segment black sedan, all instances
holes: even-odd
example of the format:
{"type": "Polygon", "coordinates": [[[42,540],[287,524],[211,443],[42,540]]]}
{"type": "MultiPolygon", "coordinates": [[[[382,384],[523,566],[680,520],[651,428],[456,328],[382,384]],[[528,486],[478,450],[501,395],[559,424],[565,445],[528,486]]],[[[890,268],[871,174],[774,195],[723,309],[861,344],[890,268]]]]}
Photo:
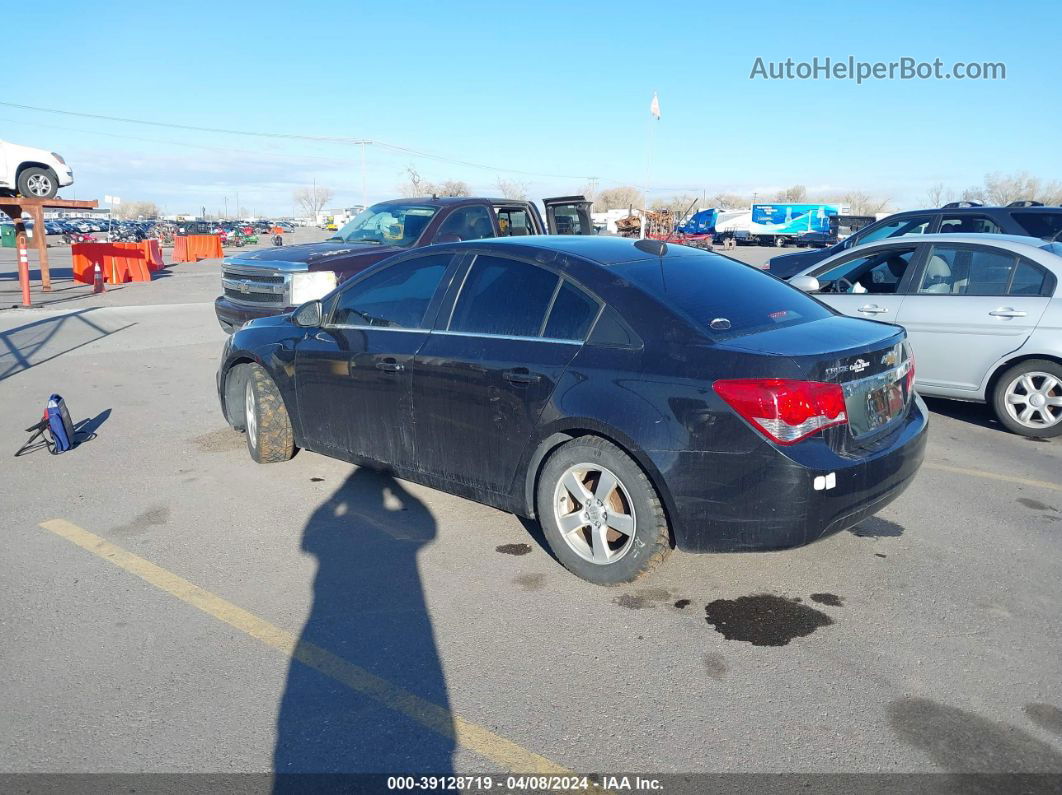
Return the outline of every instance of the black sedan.
{"type": "Polygon", "coordinates": [[[263,463],[289,460],[299,447],[376,468],[540,521],[553,553],[573,573],[598,584],[627,582],[650,570],[673,546],[692,551],[762,550],[796,546],[853,525],[902,493],[924,457],[927,410],[913,391],[914,365],[901,327],[844,316],[767,274],[715,253],[617,237],[497,238],[434,246],[390,257],[291,314],[250,321],[227,340],[217,377],[224,416],[245,434],[252,459],[263,463]]]}

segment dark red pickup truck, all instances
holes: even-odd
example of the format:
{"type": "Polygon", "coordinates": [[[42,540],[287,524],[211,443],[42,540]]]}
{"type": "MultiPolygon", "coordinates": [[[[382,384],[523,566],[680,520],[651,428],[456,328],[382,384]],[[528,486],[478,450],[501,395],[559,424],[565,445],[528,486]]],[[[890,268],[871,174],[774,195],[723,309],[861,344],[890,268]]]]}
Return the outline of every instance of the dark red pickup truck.
{"type": "Polygon", "coordinates": [[[272,247],[225,258],[222,278],[223,294],[215,300],[216,315],[223,329],[230,334],[251,319],[284,313],[303,303],[323,296],[339,283],[387,257],[412,248],[438,243],[504,236],[554,234],[594,234],[590,216],[590,203],[582,195],[544,199],[545,221],[532,201],[459,197],[395,199],[371,206],[323,242],[285,247],[272,247]]]}

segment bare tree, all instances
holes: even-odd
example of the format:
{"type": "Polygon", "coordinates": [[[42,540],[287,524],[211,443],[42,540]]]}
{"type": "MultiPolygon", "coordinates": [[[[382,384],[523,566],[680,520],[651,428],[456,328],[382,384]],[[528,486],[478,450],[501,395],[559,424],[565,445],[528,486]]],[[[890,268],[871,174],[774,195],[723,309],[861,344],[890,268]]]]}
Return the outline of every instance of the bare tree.
{"type": "Polygon", "coordinates": [[[437,186],[433,193],[441,196],[460,197],[471,196],[471,190],[468,184],[463,181],[457,180],[446,180],[437,186]]]}
{"type": "Polygon", "coordinates": [[[871,194],[861,191],[850,191],[842,196],[843,203],[849,207],[849,212],[854,215],[874,215],[885,210],[891,199],[872,196],[871,194]]]}
{"type": "Polygon", "coordinates": [[[987,174],[984,179],[984,196],[990,203],[998,205],[1005,205],[1017,200],[1032,199],[1041,193],[1041,185],[1039,179],[1025,172],[1007,175],[996,172],[987,174]]]}
{"type": "Polygon", "coordinates": [[[131,202],[126,202],[115,207],[112,211],[115,217],[126,219],[149,218],[157,218],[160,214],[160,210],[157,204],[147,201],[135,201],[131,202]]]}
{"type": "Polygon", "coordinates": [[[926,195],[925,202],[926,207],[935,208],[943,206],[946,203],[953,201],[952,197],[953,195],[952,191],[946,188],[943,183],[938,182],[928,188],[926,195]]]}
{"type": "Polygon", "coordinates": [[[303,210],[308,217],[314,217],[334,198],[334,192],[329,188],[321,186],[317,186],[310,188],[302,188],[293,192],[293,198],[297,206],[303,210]]]}
{"type": "Polygon", "coordinates": [[[496,186],[502,197],[507,199],[520,200],[527,200],[528,183],[504,179],[500,177],[496,181],[496,186]]]}
{"type": "Polygon", "coordinates": [[[807,201],[807,192],[804,185],[796,184],[782,191],[779,191],[776,197],[776,202],[797,203],[802,203],[807,201]]]}
{"type": "Polygon", "coordinates": [[[642,192],[633,186],[623,186],[602,191],[595,197],[593,209],[598,212],[602,212],[613,209],[642,208],[644,200],[642,192]]]}
{"type": "Polygon", "coordinates": [[[706,206],[721,209],[742,209],[750,207],[752,200],[752,196],[744,196],[737,194],[722,192],[707,197],[706,206]]]}
{"type": "Polygon", "coordinates": [[[697,205],[700,202],[699,197],[683,194],[661,199],[655,200],[652,204],[650,209],[657,211],[668,209],[677,219],[696,211],[697,205]]]}

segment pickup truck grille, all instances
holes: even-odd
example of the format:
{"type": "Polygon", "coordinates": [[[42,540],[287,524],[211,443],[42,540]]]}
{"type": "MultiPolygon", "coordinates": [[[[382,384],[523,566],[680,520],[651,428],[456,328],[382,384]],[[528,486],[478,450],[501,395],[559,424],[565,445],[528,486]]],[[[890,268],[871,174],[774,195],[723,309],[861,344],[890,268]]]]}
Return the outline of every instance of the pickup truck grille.
{"type": "Polygon", "coordinates": [[[222,272],[222,284],[225,296],[234,302],[262,307],[269,306],[283,309],[288,305],[288,278],[285,274],[265,268],[234,265],[225,263],[222,272]]]}

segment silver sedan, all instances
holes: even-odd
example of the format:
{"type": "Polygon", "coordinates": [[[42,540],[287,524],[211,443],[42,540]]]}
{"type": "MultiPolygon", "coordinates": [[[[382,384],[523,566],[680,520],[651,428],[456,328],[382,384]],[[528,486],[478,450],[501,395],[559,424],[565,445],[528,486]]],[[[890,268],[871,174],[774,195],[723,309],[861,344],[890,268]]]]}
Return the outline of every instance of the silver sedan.
{"type": "Polygon", "coordinates": [[[791,285],[810,293],[846,315],[900,324],[906,328],[916,359],[916,387],[922,395],[990,403],[1002,424],[1016,433],[1037,438],[1062,435],[1062,294],[1058,287],[1062,274],[1062,245],[1028,237],[982,234],[942,234],[898,237],[857,246],[818,263],[788,280],[791,285]]]}

